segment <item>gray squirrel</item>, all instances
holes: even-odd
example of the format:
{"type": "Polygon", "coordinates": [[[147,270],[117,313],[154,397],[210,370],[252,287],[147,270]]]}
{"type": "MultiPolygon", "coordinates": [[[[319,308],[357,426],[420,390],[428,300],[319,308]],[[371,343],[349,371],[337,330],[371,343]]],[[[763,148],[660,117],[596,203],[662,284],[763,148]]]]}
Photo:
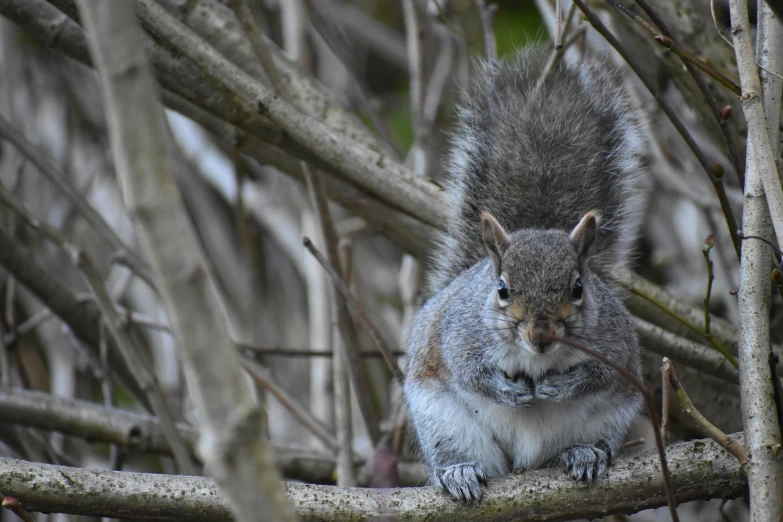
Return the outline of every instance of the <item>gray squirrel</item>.
{"type": "Polygon", "coordinates": [[[487,477],[548,466],[563,466],[576,481],[592,481],[600,476],[617,453],[642,406],[642,397],[614,368],[547,336],[565,337],[595,350],[642,379],[640,348],[631,317],[613,291],[618,269],[624,267],[641,217],[644,140],[639,124],[615,73],[598,62],[585,60],[573,66],[560,61],[541,83],[548,52],[527,48],[511,60],[483,63],[458,111],[447,164],[451,176],[445,189],[450,213],[445,234],[435,252],[429,278],[430,297],[417,314],[410,329],[404,396],[431,482],[466,503],[479,500],[487,477]]]}

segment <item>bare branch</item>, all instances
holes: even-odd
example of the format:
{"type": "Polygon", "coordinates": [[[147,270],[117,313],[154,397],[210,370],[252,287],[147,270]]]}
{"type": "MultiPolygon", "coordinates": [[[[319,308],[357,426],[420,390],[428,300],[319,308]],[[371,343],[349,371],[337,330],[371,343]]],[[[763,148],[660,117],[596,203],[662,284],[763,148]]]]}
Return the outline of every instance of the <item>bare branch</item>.
{"type": "Polygon", "coordinates": [[[128,267],[152,287],[156,288],[154,278],[148,267],[134,251],[124,243],[99,213],[95,210],[81,193],[68,183],[67,178],[56,166],[51,159],[23,135],[19,129],[14,128],[10,122],[0,115],[0,137],[12,143],[37,169],[52,184],[66,197],[76,210],[98,234],[104,242],[114,249],[113,254],[121,254],[126,258],[128,267]]]}
{"type": "MultiPolygon", "coordinates": [[[[337,485],[343,487],[352,487],[356,485],[356,474],[353,460],[353,435],[351,390],[349,376],[342,356],[333,357],[332,365],[333,369],[334,403],[335,423],[339,447],[337,459],[337,485]]],[[[353,269],[352,245],[349,240],[341,240],[338,246],[343,274],[343,279],[350,289],[353,269]]]]}
{"type": "Polygon", "coordinates": [[[727,359],[717,352],[702,344],[691,341],[641,319],[634,317],[633,321],[643,346],[650,351],[673,359],[685,365],[705,373],[735,384],[739,382],[738,370],[731,365],[727,359]]]}
{"type": "MultiPolygon", "coordinates": [[[[35,256],[0,227],[0,264],[12,274],[46,306],[65,323],[74,335],[88,346],[91,354],[97,359],[99,352],[99,332],[100,312],[90,303],[81,300],[48,271],[35,260],[35,256]]],[[[148,406],[146,397],[133,375],[119,356],[112,353],[110,367],[133,396],[141,404],[148,406]]]]}
{"type": "MultiPolygon", "coordinates": [[[[750,518],[756,522],[776,522],[783,519],[783,460],[776,458],[782,442],[768,360],[770,341],[770,325],[769,318],[771,250],[763,241],[744,241],[742,249],[739,295],[739,330],[740,388],[746,446],[751,456],[746,468],[750,487],[750,518]]],[[[782,81],[772,75],[765,75],[762,103],[762,86],[757,71],[746,2],[730,0],[731,24],[743,93],[741,100],[748,127],[747,165],[743,214],[743,231],[748,235],[771,237],[770,216],[777,234],[778,244],[783,244],[783,195],[775,161],[778,140],[771,144],[770,135],[778,136],[782,81]]],[[[779,42],[783,27],[766,2],[760,2],[758,10],[757,38],[758,54],[766,66],[780,70],[783,65],[783,48],[779,42]]]]}
{"type": "Polygon", "coordinates": [[[35,522],[32,516],[28,514],[24,508],[21,505],[18,500],[13,497],[4,497],[2,501],[2,507],[3,507],[13,512],[21,519],[25,522],[35,522]]]}
{"type": "Polygon", "coordinates": [[[673,366],[668,358],[664,357],[662,370],[664,377],[664,386],[666,389],[670,385],[674,390],[678,401],[683,410],[696,424],[703,434],[715,441],[735,457],[742,466],[746,465],[749,459],[747,451],[742,445],[727,435],[707,420],[695,407],[688,396],[677,377],[673,366]]]}
{"type": "MultiPolygon", "coordinates": [[[[728,153],[737,174],[740,187],[744,187],[744,165],[736,138],[729,125],[729,118],[723,111],[702,76],[695,69],[696,64],[681,56],[683,64],[691,75],[708,104],[713,115],[718,123],[727,146],[728,153]]],[[[674,35],[671,29],[646,0],[636,0],[637,4],[643,9],[666,38],[674,39],[674,35]]],[[[732,82],[732,90],[739,87],[732,82]]],[[[718,72],[706,63],[705,65],[716,72],[718,72]]],[[[721,78],[715,78],[722,83],[721,78]]],[[[720,31],[721,37],[725,38],[720,31]]],[[[698,62],[704,64],[703,60],[698,62]]],[[[708,74],[713,75],[709,70],[708,74]]],[[[741,93],[735,91],[737,95],[741,93]]]]}
{"type": "Polygon", "coordinates": [[[378,349],[383,355],[385,360],[398,382],[403,382],[404,376],[395,359],[392,351],[384,341],[379,331],[370,320],[359,305],[336,271],[326,259],[314,246],[308,238],[304,238],[303,242],[305,246],[327,271],[330,275],[339,293],[345,296],[347,302],[354,311],[358,320],[368,329],[378,349]]]}
{"type": "Polygon", "coordinates": [[[276,383],[267,369],[246,357],[242,362],[242,365],[252,378],[260,385],[275,396],[287,410],[289,410],[302,424],[331,450],[335,452],[339,449],[339,444],[334,434],[316,418],[313,415],[307,408],[302,405],[289,393],[276,383]]]}
{"type": "MultiPolygon", "coordinates": [[[[630,513],[667,504],[657,455],[654,451],[618,458],[608,475],[590,487],[577,484],[559,470],[545,469],[491,479],[481,504],[466,507],[432,488],[379,489],[339,488],[292,483],[286,484],[289,498],[305,522],[329,522],[383,518],[388,521],[429,522],[524,520],[538,522],[578,518],[597,518],[616,513],[630,513]]],[[[103,516],[130,519],[203,522],[230,521],[229,505],[212,480],[206,478],[104,471],[61,467],[9,459],[0,459],[0,489],[20,500],[29,511],[62,512],[92,516],[103,516]]],[[[669,462],[677,471],[672,478],[680,502],[712,498],[736,498],[746,493],[747,481],[736,460],[712,440],[700,440],[672,446],[668,449],[669,462]]],[[[741,434],[731,435],[741,442],[741,434]]]]}
{"type": "Polygon", "coordinates": [[[183,474],[196,474],[190,455],[174,426],[174,420],[167,401],[154,376],[140,356],[138,348],[134,346],[130,337],[122,327],[123,321],[114,306],[112,299],[104,285],[102,277],[89,256],[72,245],[61,233],[45,222],[36,218],[21,204],[16,203],[11,195],[4,186],[0,183],[0,200],[13,210],[31,227],[41,232],[63,250],[70,260],[81,272],[85,281],[91,289],[96,302],[116,347],[125,363],[145,393],[156,414],[160,417],[164,433],[172,449],[178,466],[183,474]]]}
{"type": "Polygon", "coordinates": [[[339,172],[354,183],[385,199],[407,213],[433,225],[439,225],[445,217],[443,210],[439,207],[434,211],[422,211],[422,205],[427,205],[428,196],[438,192],[431,184],[417,178],[404,167],[383,156],[342,138],[327,126],[304,115],[278,97],[271,91],[226,59],[188,29],[174,19],[152,0],[138,0],[140,18],[148,28],[157,34],[164,35],[168,44],[198,65],[215,80],[237,93],[245,102],[254,104],[256,111],[271,120],[290,136],[307,152],[316,156],[329,168],[339,172]],[[380,176],[379,165],[387,171],[387,175],[380,176]]]}
{"type": "MultiPolygon", "coordinates": [[[[749,170],[754,163],[761,181],[775,235],[779,245],[783,245],[783,191],[775,159],[778,139],[773,146],[767,126],[769,121],[765,119],[765,108],[768,117],[779,112],[776,104],[774,112],[767,102],[780,99],[780,80],[773,75],[765,74],[765,85],[772,91],[762,102],[762,87],[757,68],[749,19],[747,3],[739,0],[730,0],[731,25],[742,90],[741,102],[748,128],[748,148],[746,164],[749,170]]],[[[764,28],[758,42],[760,59],[764,67],[780,69],[779,57],[781,49],[777,42],[781,31],[781,24],[775,15],[760,6],[759,11],[760,26],[764,28]],[[761,16],[764,11],[769,13],[768,18],[761,16]]],[[[778,124],[771,127],[774,136],[778,136],[778,124]]],[[[757,231],[745,230],[752,233],[757,231]]]]}
{"type": "Polygon", "coordinates": [[[231,343],[225,309],[208,268],[194,229],[185,211],[171,168],[168,147],[171,141],[151,69],[145,54],[141,32],[134,20],[133,4],[126,2],[108,4],[100,0],[78,0],[89,38],[91,54],[99,72],[114,158],[125,204],[133,219],[137,237],[160,282],[161,296],[183,357],[189,392],[202,423],[199,452],[210,474],[214,475],[229,498],[234,513],[244,522],[254,520],[262,511],[273,521],[294,521],[295,517],[285,498],[263,431],[264,411],[255,402],[248,382],[244,379],[237,355],[231,343]]]}
{"type": "Polygon", "coordinates": [[[667,27],[661,23],[662,21],[646,2],[645,0],[636,0],[636,2],[651,18],[661,31],[660,32],[641,17],[632,12],[629,8],[617,0],[611,0],[611,3],[622,12],[627,15],[652,35],[654,40],[660,45],[681,58],[686,67],[691,65],[696,67],[708,74],[735,94],[739,96],[741,94],[739,86],[733,81],[689,51],[681,46],[675,41],[667,27]]]}
{"type": "MultiPolygon", "coordinates": [[[[484,0],[475,0],[476,5],[481,19],[484,39],[485,56],[488,61],[492,62],[497,60],[497,48],[494,31],[494,15],[498,8],[498,4],[491,4],[487,5],[484,0]]],[[[558,30],[558,36],[555,47],[561,46],[560,33],[558,30]]],[[[558,9],[558,29],[560,28],[560,12],[558,9]]],[[[560,0],[557,0],[558,8],[560,5],[560,0]]]]}
{"type": "MultiPolygon", "coordinates": [[[[242,342],[236,344],[237,348],[254,352],[266,357],[267,356],[292,357],[296,358],[301,357],[325,357],[332,358],[335,352],[327,350],[317,350],[305,348],[293,348],[256,345],[242,342]]],[[[361,350],[358,357],[365,358],[382,358],[383,354],[378,351],[361,350]]],[[[392,355],[396,357],[404,356],[406,353],[401,350],[393,350],[392,355]]]]}

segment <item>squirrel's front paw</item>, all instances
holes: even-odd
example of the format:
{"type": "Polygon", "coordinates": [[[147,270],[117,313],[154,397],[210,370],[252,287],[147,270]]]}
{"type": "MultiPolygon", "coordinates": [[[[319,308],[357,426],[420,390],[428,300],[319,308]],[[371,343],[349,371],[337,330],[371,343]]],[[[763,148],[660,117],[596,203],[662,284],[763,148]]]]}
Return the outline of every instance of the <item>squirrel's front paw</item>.
{"type": "Polygon", "coordinates": [[[480,463],[476,462],[471,462],[452,465],[435,469],[435,475],[438,485],[445,491],[453,497],[466,503],[470,503],[479,501],[481,496],[481,485],[487,485],[486,476],[480,463]]]}
{"type": "Polygon", "coordinates": [[[504,375],[499,378],[499,382],[497,386],[498,395],[497,402],[505,406],[529,408],[535,403],[535,397],[532,382],[524,377],[520,377],[514,380],[504,375]]]}
{"type": "Polygon", "coordinates": [[[561,401],[565,398],[569,383],[563,374],[551,373],[543,378],[541,381],[535,384],[535,398],[541,400],[561,401]]]}
{"type": "Polygon", "coordinates": [[[577,445],[567,448],[555,459],[565,465],[572,478],[577,481],[594,482],[611,463],[611,450],[603,441],[595,445],[577,445]]]}

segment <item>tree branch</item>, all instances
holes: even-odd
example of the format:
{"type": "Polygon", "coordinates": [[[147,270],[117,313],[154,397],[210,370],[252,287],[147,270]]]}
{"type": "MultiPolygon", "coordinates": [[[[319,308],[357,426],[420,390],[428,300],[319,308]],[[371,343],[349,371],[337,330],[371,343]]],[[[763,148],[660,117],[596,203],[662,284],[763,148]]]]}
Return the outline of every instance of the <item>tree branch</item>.
{"type": "MultiPolygon", "coordinates": [[[[91,354],[98,360],[100,342],[99,335],[100,313],[97,308],[90,303],[80,299],[58,279],[36,261],[34,255],[0,227],[0,264],[67,325],[73,334],[89,348],[91,354]]],[[[109,358],[111,370],[115,372],[119,380],[139,403],[149,407],[146,397],[127,366],[113,349],[109,358]]]]}
{"type": "MultiPolygon", "coordinates": [[[[153,416],[104,406],[97,403],[51,395],[47,393],[16,388],[0,389],[0,419],[6,424],[57,432],[94,441],[119,445],[128,450],[154,454],[171,455],[171,450],[165,438],[159,419],[153,416]]],[[[335,457],[324,452],[306,450],[296,447],[274,446],[275,463],[285,477],[317,483],[329,483],[333,478],[336,465],[335,457]]],[[[404,461],[400,466],[402,484],[419,485],[424,479],[424,472],[420,465],[404,461]]],[[[176,427],[189,448],[194,448],[199,434],[190,424],[178,423],[176,427]]]]}
{"type": "MultiPolygon", "coordinates": [[[[559,469],[538,470],[491,479],[481,504],[473,506],[465,506],[445,496],[434,488],[376,489],[341,488],[290,483],[286,487],[290,501],[305,522],[330,522],[382,518],[388,521],[425,522],[452,522],[457,519],[484,522],[522,519],[532,522],[601,517],[609,514],[626,513],[667,505],[657,454],[653,451],[618,458],[606,477],[589,486],[575,483],[559,469]]],[[[57,512],[128,519],[205,522],[231,521],[228,504],[212,480],[205,478],[78,469],[0,458],[0,490],[19,499],[29,511],[57,512]]],[[[668,447],[668,459],[675,472],[672,476],[679,502],[713,498],[737,498],[746,492],[747,482],[736,460],[712,440],[705,439],[668,447]]],[[[742,434],[730,435],[742,443],[742,434]]]]}
{"type": "Polygon", "coordinates": [[[160,293],[183,359],[189,392],[201,421],[199,453],[210,474],[216,478],[231,502],[232,510],[241,522],[250,522],[263,512],[272,521],[294,521],[295,517],[287,502],[264,435],[264,410],[255,402],[249,383],[245,380],[230,337],[225,309],[210,273],[195,230],[186,213],[171,167],[168,146],[171,140],[150,66],[146,58],[141,31],[135,22],[133,4],[129,2],[107,3],[100,0],[79,0],[80,11],[88,34],[91,55],[99,73],[113,154],[124,202],[133,220],[137,237],[157,277],[160,293]]]}
{"type": "MultiPolygon", "coordinates": [[[[779,100],[781,94],[771,94],[762,101],[762,87],[757,68],[748,13],[747,3],[737,0],[730,0],[731,26],[742,88],[741,102],[748,128],[748,149],[746,163],[749,170],[752,163],[756,164],[757,174],[760,178],[778,244],[783,246],[783,191],[775,159],[778,139],[773,147],[766,125],[765,112],[768,117],[778,113],[777,107],[766,110],[768,101],[772,98],[779,100]]],[[[765,21],[768,26],[761,34],[759,45],[763,50],[760,55],[763,60],[778,62],[781,49],[777,42],[779,38],[781,25],[776,16],[770,10],[765,21]]],[[[772,75],[766,74],[765,85],[776,92],[780,91],[780,81],[772,75]]],[[[778,125],[772,127],[775,136],[778,136],[778,125]]],[[[760,18],[763,11],[759,9],[760,18]]]]}
{"type": "Polygon", "coordinates": [[[442,206],[424,211],[422,205],[427,205],[430,196],[438,192],[434,186],[418,178],[404,167],[381,155],[343,138],[327,126],[303,114],[277,96],[273,92],[223,57],[186,27],[175,20],[152,0],[138,0],[139,16],[145,26],[155,34],[163,37],[170,46],[190,59],[212,78],[237,94],[246,104],[253,105],[258,113],[268,118],[296,142],[308,154],[333,172],[338,172],[355,184],[387,201],[409,214],[433,225],[440,225],[445,216],[442,206]]]}
{"type": "Polygon", "coordinates": [[[735,384],[739,382],[738,370],[731,365],[728,360],[717,352],[703,345],[679,336],[641,319],[633,317],[633,321],[642,344],[649,351],[668,357],[697,370],[735,384]]]}
{"type": "MultiPolygon", "coordinates": [[[[782,442],[768,360],[770,341],[770,321],[769,317],[771,250],[763,241],[743,241],[740,271],[739,304],[739,331],[740,387],[744,430],[750,459],[746,468],[750,487],[750,518],[755,522],[777,522],[783,519],[783,460],[777,458],[782,442]]],[[[747,165],[743,213],[743,232],[748,235],[770,236],[769,218],[771,214],[779,244],[783,244],[783,195],[775,162],[778,139],[772,146],[769,136],[778,134],[782,81],[771,75],[765,75],[763,96],[757,69],[746,3],[738,0],[730,0],[732,32],[743,91],[742,104],[748,126],[747,165]]],[[[759,2],[757,36],[758,53],[767,66],[780,70],[783,65],[783,48],[779,42],[783,27],[766,2],[759,2]]]]}

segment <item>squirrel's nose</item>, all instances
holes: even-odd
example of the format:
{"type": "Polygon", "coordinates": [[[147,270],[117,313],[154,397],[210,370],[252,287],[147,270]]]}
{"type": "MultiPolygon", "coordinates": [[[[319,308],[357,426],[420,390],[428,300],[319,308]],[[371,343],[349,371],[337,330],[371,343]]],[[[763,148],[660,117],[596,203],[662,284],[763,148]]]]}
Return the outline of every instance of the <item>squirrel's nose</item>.
{"type": "Polygon", "coordinates": [[[554,326],[546,319],[537,319],[532,327],[528,329],[528,335],[531,342],[543,352],[554,342],[548,337],[556,334],[554,326]]]}

